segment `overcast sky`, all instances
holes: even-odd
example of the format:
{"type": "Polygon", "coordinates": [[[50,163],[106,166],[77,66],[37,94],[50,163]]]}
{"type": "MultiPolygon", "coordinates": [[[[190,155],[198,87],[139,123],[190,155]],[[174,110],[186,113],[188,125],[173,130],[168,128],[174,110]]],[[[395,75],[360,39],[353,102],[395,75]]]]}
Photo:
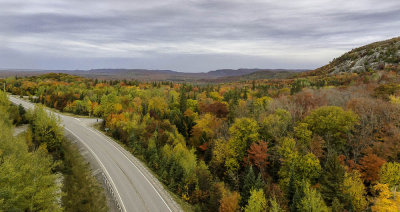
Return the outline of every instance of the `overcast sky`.
{"type": "Polygon", "coordinates": [[[61,69],[124,68],[166,69],[189,72],[196,72],[227,68],[315,68],[325,64],[351,49],[372,42],[400,36],[400,0],[281,0],[277,1],[263,0],[0,0],[0,68],[61,69]]]}

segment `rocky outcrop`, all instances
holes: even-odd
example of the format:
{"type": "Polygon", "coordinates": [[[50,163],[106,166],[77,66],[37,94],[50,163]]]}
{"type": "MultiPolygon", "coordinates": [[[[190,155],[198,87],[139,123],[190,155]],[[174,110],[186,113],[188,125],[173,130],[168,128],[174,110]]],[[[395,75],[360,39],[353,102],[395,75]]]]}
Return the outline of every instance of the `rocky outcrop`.
{"type": "Polygon", "coordinates": [[[343,55],[344,59],[341,63],[337,64],[329,74],[338,74],[343,72],[350,73],[359,73],[364,72],[370,70],[378,70],[383,68],[389,65],[398,65],[400,61],[400,40],[395,42],[394,42],[387,45],[371,47],[372,48],[363,48],[358,51],[354,51],[347,53],[343,55]]]}
{"type": "Polygon", "coordinates": [[[311,71],[304,72],[298,76],[300,77],[314,76],[321,75],[330,75],[346,73],[360,73],[370,71],[383,70],[383,69],[400,71],[400,37],[396,37],[388,40],[372,43],[368,45],[357,48],[350,51],[335,59],[326,65],[311,71]]]}

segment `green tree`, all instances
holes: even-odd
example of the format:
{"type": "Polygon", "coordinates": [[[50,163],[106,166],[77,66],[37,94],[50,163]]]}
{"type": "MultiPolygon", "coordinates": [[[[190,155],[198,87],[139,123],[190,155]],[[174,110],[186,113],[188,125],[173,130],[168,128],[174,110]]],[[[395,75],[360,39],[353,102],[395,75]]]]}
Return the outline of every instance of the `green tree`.
{"type": "Polygon", "coordinates": [[[252,119],[248,118],[237,118],[229,130],[231,137],[228,143],[228,147],[233,150],[233,155],[227,160],[226,165],[230,170],[235,171],[239,168],[239,164],[244,158],[246,154],[248,149],[252,143],[258,140],[258,126],[256,121],[252,119]]]}
{"type": "MultiPolygon", "coordinates": [[[[291,212],[295,212],[297,211],[299,206],[301,203],[301,201],[304,196],[304,192],[305,188],[304,189],[305,183],[305,181],[302,181],[302,185],[301,186],[297,186],[293,184],[289,187],[294,190],[294,193],[291,199],[290,204],[290,210],[291,212]]],[[[295,178],[291,179],[292,180],[295,178]]]]}
{"type": "Polygon", "coordinates": [[[271,198],[269,200],[269,211],[272,212],[282,212],[285,210],[282,210],[275,197],[271,198]]]}
{"type": "Polygon", "coordinates": [[[117,95],[113,92],[113,93],[107,95],[103,95],[101,98],[101,109],[98,109],[101,111],[96,111],[96,112],[99,116],[108,117],[111,113],[115,112],[115,104],[118,103],[118,99],[117,95]]]}
{"type": "Polygon", "coordinates": [[[222,123],[222,120],[215,117],[214,115],[208,113],[204,115],[203,115],[196,121],[196,125],[192,128],[191,134],[192,136],[189,142],[190,142],[191,146],[196,147],[197,147],[208,141],[216,136],[217,131],[220,127],[222,123]]]}
{"type": "Polygon", "coordinates": [[[348,206],[349,202],[349,197],[345,193],[344,183],[345,177],[345,171],[344,167],[340,163],[337,154],[333,153],[328,153],[327,159],[325,163],[324,169],[320,180],[321,186],[321,192],[324,198],[328,205],[332,205],[333,201],[337,198],[341,204],[344,204],[344,206],[348,206]]]}
{"type": "Polygon", "coordinates": [[[285,110],[281,109],[277,109],[274,113],[269,115],[262,121],[260,131],[261,138],[266,141],[273,139],[273,140],[277,140],[281,138],[286,135],[289,129],[290,123],[291,125],[292,118],[289,112],[285,110]]]}
{"type": "Polygon", "coordinates": [[[298,145],[299,143],[299,148],[304,152],[308,151],[310,148],[311,143],[312,139],[312,130],[311,132],[308,128],[308,124],[304,123],[299,123],[295,128],[294,126],[294,131],[297,139],[298,145]]]}
{"type": "Polygon", "coordinates": [[[244,210],[246,212],[262,212],[266,211],[266,208],[267,204],[263,190],[261,189],[255,190],[257,189],[253,189],[250,193],[250,197],[247,205],[244,210]]]}
{"type": "Polygon", "coordinates": [[[304,187],[303,194],[303,196],[300,202],[297,207],[298,211],[301,212],[328,212],[329,210],[319,192],[315,189],[311,188],[311,187],[307,182],[304,187]]]}
{"type": "Polygon", "coordinates": [[[388,184],[390,189],[392,189],[396,191],[397,189],[400,185],[400,164],[396,162],[387,162],[389,163],[385,163],[381,168],[380,173],[380,182],[383,184],[388,184]]]}
{"type": "MultiPolygon", "coordinates": [[[[59,178],[58,174],[53,174],[52,170],[55,166],[50,155],[48,154],[46,149],[42,147],[37,148],[35,152],[28,152],[28,147],[22,136],[18,137],[13,137],[9,121],[5,121],[6,116],[0,116],[0,131],[1,129],[0,143],[0,211],[62,211],[58,202],[61,197],[61,185],[57,182],[59,178]]],[[[0,107],[0,114],[7,113],[0,107]]]]}
{"type": "Polygon", "coordinates": [[[296,144],[294,139],[290,138],[284,138],[281,144],[278,148],[278,152],[281,157],[281,165],[280,169],[278,173],[280,177],[280,184],[284,191],[288,194],[290,182],[292,177],[293,183],[295,188],[299,187],[303,181],[307,181],[311,182],[315,180],[319,177],[321,172],[321,168],[319,160],[311,153],[306,154],[304,155],[299,153],[296,148],[296,144]]]}
{"type": "Polygon", "coordinates": [[[344,186],[344,193],[350,196],[353,205],[356,211],[364,211],[367,206],[368,206],[368,202],[366,198],[367,195],[363,181],[361,178],[361,174],[356,170],[353,171],[349,173],[347,172],[345,173],[344,186]]]}
{"type": "Polygon", "coordinates": [[[308,79],[304,78],[299,78],[295,80],[291,85],[291,89],[290,91],[292,95],[299,92],[305,87],[311,86],[310,85],[310,81],[308,79]]]}
{"type": "Polygon", "coordinates": [[[183,85],[181,89],[180,88],[179,103],[179,108],[182,114],[183,113],[186,111],[187,107],[187,98],[185,88],[183,85]]]}
{"type": "Polygon", "coordinates": [[[328,148],[332,148],[338,151],[342,151],[346,142],[345,136],[351,131],[358,122],[358,116],[351,111],[345,111],[341,108],[336,106],[325,106],[317,109],[311,112],[312,113],[305,118],[305,123],[307,123],[310,130],[314,133],[322,137],[328,143],[328,148]]]}
{"type": "Polygon", "coordinates": [[[257,178],[253,170],[252,166],[251,165],[248,169],[248,171],[244,179],[243,185],[241,191],[241,205],[246,205],[250,197],[250,191],[256,189],[254,190],[262,189],[264,184],[260,174],[259,174],[257,178]]]}
{"type": "Polygon", "coordinates": [[[56,158],[60,158],[62,153],[61,148],[64,135],[61,127],[60,126],[60,121],[58,117],[53,113],[49,113],[41,106],[36,106],[32,114],[31,121],[31,128],[32,128],[34,144],[38,147],[42,144],[45,144],[49,152],[51,152],[56,158]]]}
{"type": "Polygon", "coordinates": [[[254,99],[252,104],[252,108],[251,110],[253,111],[254,115],[255,118],[259,117],[259,115],[263,112],[267,110],[272,100],[272,98],[265,96],[262,97],[254,99]]]}

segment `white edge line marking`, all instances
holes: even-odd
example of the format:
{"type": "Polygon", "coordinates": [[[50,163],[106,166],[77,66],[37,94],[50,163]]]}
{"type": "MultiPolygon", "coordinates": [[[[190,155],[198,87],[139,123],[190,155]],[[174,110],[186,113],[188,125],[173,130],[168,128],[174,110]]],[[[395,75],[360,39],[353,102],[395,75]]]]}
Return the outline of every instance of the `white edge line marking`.
{"type": "Polygon", "coordinates": [[[117,193],[119,200],[120,201],[123,208],[123,211],[127,211],[125,207],[121,197],[117,189],[113,180],[105,167],[101,161],[91,148],[77,135],[69,129],[68,128],[64,126],[64,130],[65,129],[68,131],[81,141],[81,143],[85,145],[85,146],[92,154],[96,159],[101,166],[104,171],[105,171],[107,176],[111,182],[113,187],[114,187],[116,193],[117,193]]]}
{"type": "Polygon", "coordinates": [[[154,186],[147,178],[137,166],[127,157],[125,153],[123,153],[120,149],[115,146],[115,141],[112,140],[103,134],[97,131],[98,130],[93,130],[89,127],[83,126],[86,128],[95,133],[100,135],[100,136],[105,138],[105,140],[106,140],[126,158],[131,164],[135,166],[135,167],[146,180],[152,187],[153,188],[164,203],[166,205],[170,212],[172,212],[172,211],[168,205],[165,201],[164,199],[157,190],[154,186]]]}

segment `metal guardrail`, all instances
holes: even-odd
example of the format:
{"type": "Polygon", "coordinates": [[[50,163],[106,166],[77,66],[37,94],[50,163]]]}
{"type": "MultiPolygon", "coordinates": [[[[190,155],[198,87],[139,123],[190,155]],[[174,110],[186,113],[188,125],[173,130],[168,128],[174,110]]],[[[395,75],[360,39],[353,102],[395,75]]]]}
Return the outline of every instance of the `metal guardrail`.
{"type": "Polygon", "coordinates": [[[118,210],[118,211],[123,212],[124,212],[120,204],[116,195],[112,186],[107,177],[104,173],[103,170],[101,173],[105,184],[107,188],[107,189],[111,194],[112,198],[113,196],[114,202],[115,203],[118,210]]]}

